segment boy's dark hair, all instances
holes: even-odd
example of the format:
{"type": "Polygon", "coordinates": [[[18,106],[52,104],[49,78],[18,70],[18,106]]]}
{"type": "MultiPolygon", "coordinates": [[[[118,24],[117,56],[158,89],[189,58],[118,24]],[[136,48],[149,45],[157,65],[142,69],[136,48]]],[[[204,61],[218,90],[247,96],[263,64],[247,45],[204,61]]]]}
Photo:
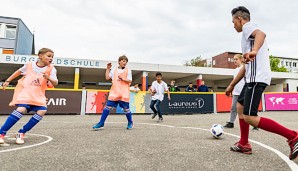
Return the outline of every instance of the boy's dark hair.
{"type": "Polygon", "coordinates": [[[159,72],[156,73],[156,78],[157,76],[161,76],[163,75],[159,72]]]}
{"type": "Polygon", "coordinates": [[[191,82],[189,82],[189,84],[194,84],[191,82]]]}
{"type": "Polygon", "coordinates": [[[126,60],[128,63],[128,58],[124,55],[123,55],[118,58],[118,62],[120,62],[122,60],[126,60]]]}
{"type": "Polygon", "coordinates": [[[140,83],[134,82],[133,86],[134,85],[138,84],[140,83]]]}
{"type": "Polygon", "coordinates": [[[242,17],[245,21],[246,20],[250,21],[250,13],[248,9],[246,7],[242,6],[239,6],[235,8],[231,11],[232,16],[238,17],[242,17]]]}
{"type": "Polygon", "coordinates": [[[54,53],[53,50],[52,50],[48,48],[43,48],[39,50],[38,55],[47,53],[48,52],[54,53]]]}

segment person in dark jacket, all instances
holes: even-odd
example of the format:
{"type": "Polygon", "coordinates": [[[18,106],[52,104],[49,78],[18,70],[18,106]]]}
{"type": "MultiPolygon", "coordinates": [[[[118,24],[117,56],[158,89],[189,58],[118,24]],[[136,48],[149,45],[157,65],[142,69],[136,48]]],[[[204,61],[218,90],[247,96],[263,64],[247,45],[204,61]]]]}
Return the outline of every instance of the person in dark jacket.
{"type": "Polygon", "coordinates": [[[186,87],[185,92],[196,92],[196,90],[193,86],[193,82],[192,84],[190,81],[189,86],[186,87]]]}
{"type": "Polygon", "coordinates": [[[208,92],[208,88],[205,84],[204,81],[202,81],[200,86],[198,88],[198,92],[208,92]]]}

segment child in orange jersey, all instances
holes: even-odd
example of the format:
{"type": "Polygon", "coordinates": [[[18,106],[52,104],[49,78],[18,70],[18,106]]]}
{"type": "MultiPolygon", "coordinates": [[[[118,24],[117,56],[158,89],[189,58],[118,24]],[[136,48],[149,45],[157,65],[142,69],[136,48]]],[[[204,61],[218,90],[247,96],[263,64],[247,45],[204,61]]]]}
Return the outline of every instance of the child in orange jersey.
{"type": "Polygon", "coordinates": [[[130,85],[132,81],[132,77],[131,70],[126,67],[128,60],[128,59],[125,55],[121,56],[120,56],[118,60],[119,66],[111,70],[112,65],[110,64],[112,63],[107,64],[107,68],[106,73],[105,75],[107,80],[112,80],[112,85],[106,106],[103,111],[100,121],[95,126],[94,124],[93,129],[97,130],[103,128],[104,126],[105,121],[109,114],[112,109],[117,107],[118,104],[124,111],[126,115],[128,122],[127,129],[133,129],[132,113],[130,112],[129,105],[130,89],[129,91],[130,85]]]}
{"type": "Polygon", "coordinates": [[[17,107],[17,109],[13,111],[2,126],[0,130],[0,144],[4,144],[4,137],[9,129],[17,122],[20,120],[24,113],[28,113],[32,111],[36,112],[28,122],[18,132],[16,139],[17,144],[24,144],[24,137],[25,133],[31,130],[42,118],[45,114],[47,110],[45,91],[47,87],[48,82],[55,86],[59,83],[56,75],[57,71],[51,64],[53,59],[54,53],[51,49],[46,48],[42,48],[38,53],[39,60],[36,62],[30,62],[26,64],[21,68],[13,73],[5,82],[3,86],[4,91],[9,84],[12,80],[21,75],[25,76],[22,83],[23,87],[17,95],[14,103],[17,107]]]}

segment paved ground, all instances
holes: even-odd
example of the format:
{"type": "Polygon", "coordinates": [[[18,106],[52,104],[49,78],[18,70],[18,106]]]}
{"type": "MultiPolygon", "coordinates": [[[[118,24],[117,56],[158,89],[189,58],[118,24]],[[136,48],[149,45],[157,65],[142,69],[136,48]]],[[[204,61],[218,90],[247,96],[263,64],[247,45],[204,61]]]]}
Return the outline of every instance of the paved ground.
{"type": "MultiPolygon", "coordinates": [[[[7,142],[11,144],[9,147],[0,147],[0,170],[205,170],[229,170],[233,171],[246,170],[271,170],[286,171],[291,170],[285,161],[280,158],[277,154],[256,144],[252,143],[253,147],[253,155],[247,155],[230,152],[228,147],[237,141],[237,138],[226,134],[220,139],[214,139],[208,131],[193,128],[191,129],[184,127],[193,127],[207,129],[214,123],[224,124],[230,115],[227,114],[207,114],[203,115],[166,115],[165,120],[162,124],[158,124],[155,120],[151,120],[148,115],[134,115],[135,126],[133,130],[126,130],[126,118],[122,115],[111,115],[108,119],[104,130],[96,131],[91,131],[91,126],[98,121],[99,116],[46,116],[43,121],[29,133],[50,136],[53,140],[42,145],[23,149],[18,148],[26,147],[47,141],[49,138],[36,135],[27,135],[26,144],[21,146],[13,144],[12,134],[7,137],[7,142]],[[11,149],[15,149],[15,151],[6,151],[11,149]]],[[[250,132],[250,138],[267,145],[275,149],[288,156],[289,150],[285,139],[276,135],[267,133],[264,131],[250,132]]],[[[272,118],[293,129],[298,129],[298,112],[267,112],[259,114],[272,118]]],[[[26,115],[9,133],[15,133],[30,117],[26,115]]],[[[226,129],[225,131],[232,134],[239,135],[238,121],[235,129],[226,129]]],[[[4,122],[7,116],[0,116],[1,125],[4,122]]],[[[297,158],[292,164],[297,167],[298,162],[297,158]]]]}

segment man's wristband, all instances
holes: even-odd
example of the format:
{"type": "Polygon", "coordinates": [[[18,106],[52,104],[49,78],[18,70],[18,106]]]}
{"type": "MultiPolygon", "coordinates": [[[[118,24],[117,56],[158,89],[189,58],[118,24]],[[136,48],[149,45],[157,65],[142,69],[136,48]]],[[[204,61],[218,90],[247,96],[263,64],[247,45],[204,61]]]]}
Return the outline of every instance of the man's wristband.
{"type": "Polygon", "coordinates": [[[8,80],[4,81],[10,83],[10,81],[6,81],[8,80]]]}

